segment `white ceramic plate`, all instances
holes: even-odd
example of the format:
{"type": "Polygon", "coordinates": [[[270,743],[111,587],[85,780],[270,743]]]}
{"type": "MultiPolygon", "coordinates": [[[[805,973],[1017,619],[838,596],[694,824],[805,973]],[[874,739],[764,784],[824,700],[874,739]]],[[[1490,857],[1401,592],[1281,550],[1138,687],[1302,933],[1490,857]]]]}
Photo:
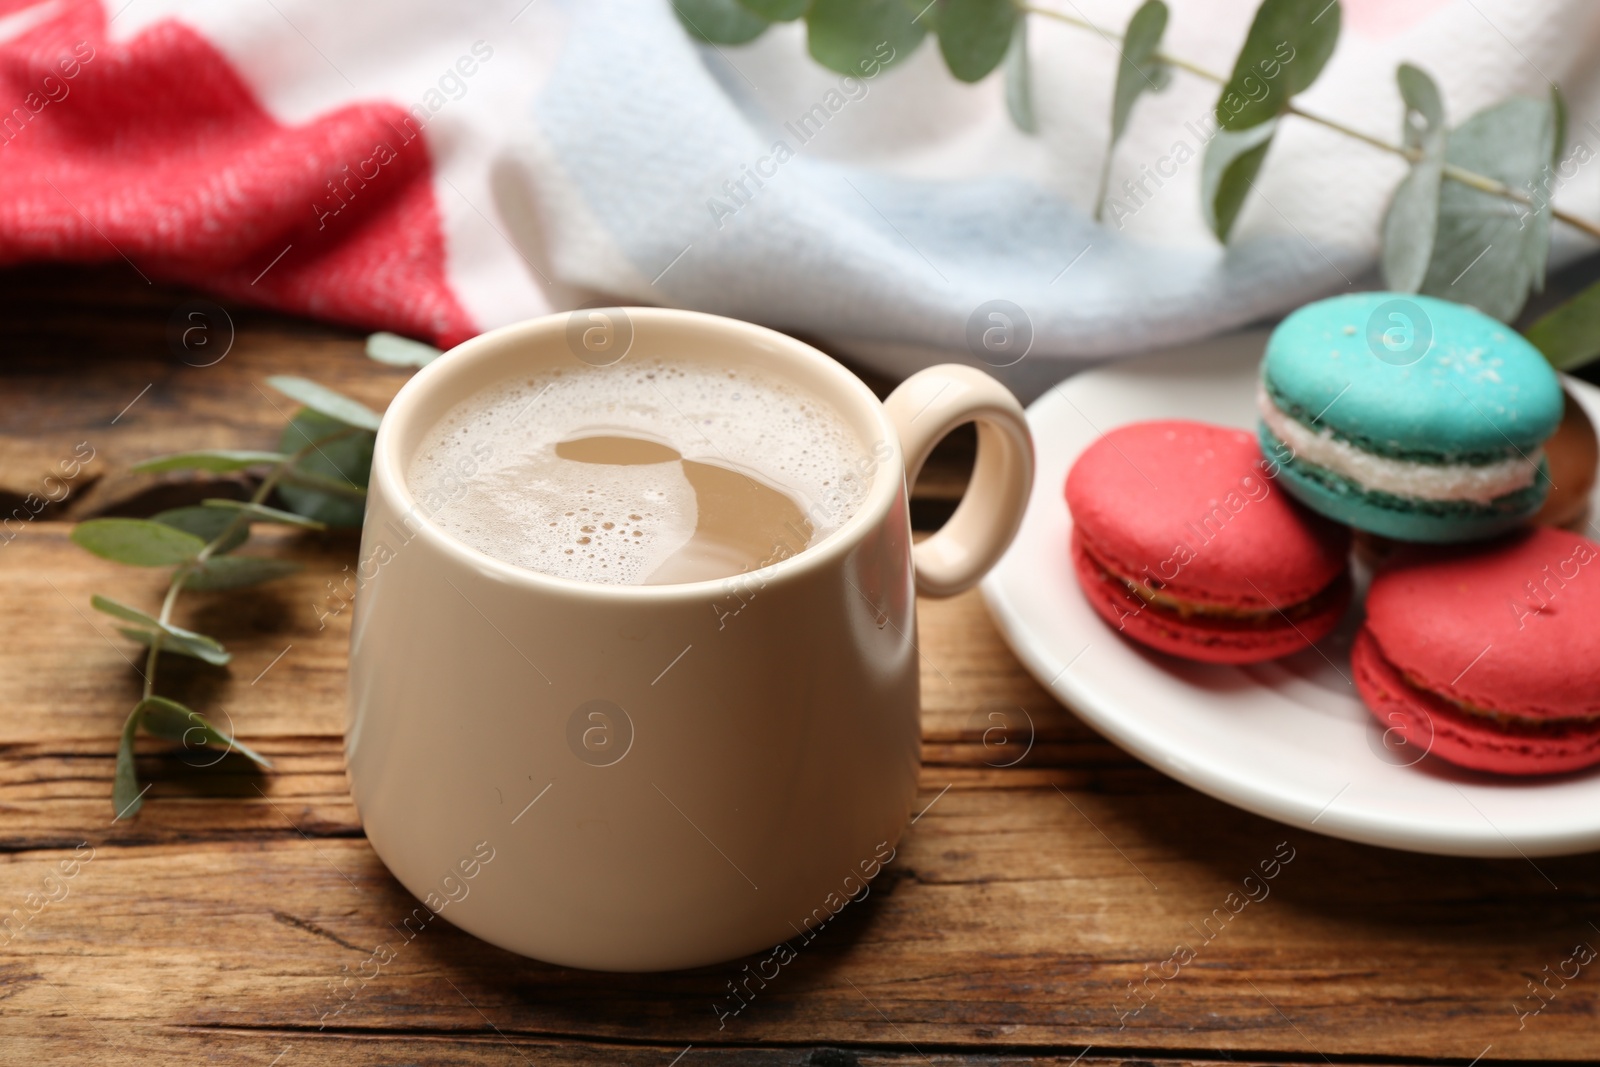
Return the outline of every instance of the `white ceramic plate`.
{"type": "MultiPolygon", "coordinates": [[[[1350,840],[1422,852],[1476,856],[1558,855],[1600,848],[1600,769],[1550,778],[1503,778],[1466,771],[1403,746],[1389,747],[1349,681],[1348,653],[1360,606],[1318,647],[1272,663],[1240,668],[1199,665],[1148,650],[1121,637],[1092,611],[1078,590],[1066,552],[1071,522],[1062,494],[1066,473],[1082,449],[1113,426],[1146,419],[1179,417],[1254,428],[1253,382],[1266,334],[1253,332],[1177,353],[1133,360],[1079,374],[1041,397],[1028,412],[1037,447],[1039,469],[1028,512],[1015,543],[981,586],[989,609],[1011,647],[1038,681],[1107,738],[1154,767],[1207,794],[1265,817],[1350,840]]],[[[1569,379],[1568,384],[1600,424],[1600,389],[1569,379]]]]}

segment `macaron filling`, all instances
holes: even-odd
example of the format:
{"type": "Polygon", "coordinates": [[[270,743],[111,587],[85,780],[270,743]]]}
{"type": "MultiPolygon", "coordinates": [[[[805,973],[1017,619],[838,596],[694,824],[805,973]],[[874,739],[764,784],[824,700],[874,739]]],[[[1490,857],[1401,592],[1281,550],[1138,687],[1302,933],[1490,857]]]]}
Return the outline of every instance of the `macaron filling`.
{"type": "Polygon", "coordinates": [[[1457,765],[1504,774],[1550,774],[1600,764],[1600,546],[1568,531],[1536,526],[1492,542],[1449,549],[1412,547],[1395,552],[1373,577],[1366,599],[1366,619],[1350,651],[1356,688],[1380,724],[1405,731],[1406,739],[1457,765]]]}
{"type": "Polygon", "coordinates": [[[1438,461],[1381,456],[1345,439],[1327,427],[1314,428],[1278,406],[1265,382],[1258,382],[1257,407],[1267,431],[1290,450],[1296,462],[1312,465],[1368,491],[1411,500],[1489,504],[1533,487],[1539,476],[1543,455],[1542,448],[1525,454],[1515,452],[1479,463],[1438,461]]]}
{"type": "Polygon", "coordinates": [[[1079,538],[1084,554],[1106,578],[1121,585],[1151,609],[1178,619],[1201,617],[1248,626],[1282,625],[1286,619],[1290,624],[1325,611],[1340,593],[1340,576],[1307,599],[1279,606],[1218,603],[1176,595],[1165,585],[1157,587],[1120,572],[1095,550],[1087,538],[1079,538]]]}
{"type": "Polygon", "coordinates": [[[1554,717],[1526,715],[1493,710],[1440,693],[1428,687],[1427,683],[1412,672],[1400,668],[1388,663],[1404,684],[1417,693],[1438,699],[1463,714],[1500,725],[1534,729],[1543,728],[1562,729],[1571,724],[1589,724],[1600,723],[1600,715],[1587,715],[1554,717]]]}
{"type": "Polygon", "coordinates": [[[1589,767],[1600,759],[1600,720],[1590,716],[1535,717],[1494,712],[1450,698],[1416,682],[1413,676],[1390,660],[1367,626],[1358,633],[1352,652],[1352,666],[1358,690],[1384,730],[1397,733],[1402,742],[1457,765],[1498,774],[1531,775],[1563,773],[1589,767]]]}

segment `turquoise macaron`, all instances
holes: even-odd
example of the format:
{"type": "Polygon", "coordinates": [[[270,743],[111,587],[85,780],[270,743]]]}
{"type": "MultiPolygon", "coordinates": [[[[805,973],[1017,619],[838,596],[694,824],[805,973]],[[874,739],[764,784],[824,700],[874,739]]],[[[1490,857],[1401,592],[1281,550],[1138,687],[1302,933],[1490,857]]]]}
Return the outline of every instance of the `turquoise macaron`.
{"type": "Polygon", "coordinates": [[[1564,396],[1557,376],[1539,351],[1506,325],[1470,307],[1420,295],[1370,291],[1339,296],[1304,306],[1286,317],[1269,337],[1257,394],[1263,455],[1280,466],[1284,487],[1313,510],[1358,529],[1402,541],[1445,543],[1484,539],[1521,525],[1538,510],[1550,488],[1542,444],[1555,432],[1564,411],[1564,396]]]}

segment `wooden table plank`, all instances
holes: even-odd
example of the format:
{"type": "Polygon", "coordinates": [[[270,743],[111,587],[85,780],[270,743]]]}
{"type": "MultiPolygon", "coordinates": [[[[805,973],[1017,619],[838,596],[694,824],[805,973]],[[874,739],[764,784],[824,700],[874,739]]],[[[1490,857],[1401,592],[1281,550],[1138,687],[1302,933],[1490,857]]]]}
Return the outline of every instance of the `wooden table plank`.
{"type": "MultiPolygon", "coordinates": [[[[1172,797],[1106,800],[1085,793],[950,791],[910,834],[883,880],[729,1019],[716,1010],[749,961],[670,975],[607,975],[554,968],[498,951],[434,919],[409,943],[396,927],[418,905],[387,874],[363,840],[280,838],[118,847],[102,843],[46,905],[5,949],[3,1015],[42,1018],[66,1002],[93,1019],[125,1025],[252,1027],[452,1032],[490,1020],[504,1032],[544,1037],[677,1043],[825,1043],[1059,1049],[1075,1046],[1260,1052],[1307,1047],[1331,1056],[1446,1056],[1470,1061],[1489,1045],[1522,1059],[1582,1058],[1594,1053],[1594,996],[1572,984],[1520,1032],[1510,1006],[1529,974],[1582,938],[1593,900],[1531,892],[1527,867],[1403,857],[1294,833],[1295,856],[1264,900],[1245,909],[1206,945],[1189,924],[1206,918],[1285,831],[1198,798],[1181,798],[1188,815],[1175,817],[1172,797]],[[1126,986],[1169,958],[1179,941],[1199,950],[1138,1016],[1126,1017],[1126,986]]],[[[14,853],[0,868],[0,900],[22,903],[72,851],[14,853]]],[[[1593,863],[1560,865],[1553,876],[1592,884],[1593,863]]]]}
{"type": "MultiPolygon", "coordinates": [[[[620,1063],[658,1065],[662,1067],[1009,1067],[1047,1062],[1063,1067],[1142,1067],[1150,1062],[1135,1050],[1093,1049],[1086,1055],[1067,1051],[1050,1057],[946,1051],[929,1046],[898,1052],[863,1046],[825,1045],[818,1047],[715,1045],[711,1046],[553,1041],[506,1033],[489,1025],[443,1034],[394,1031],[351,1033],[209,1027],[93,1025],[66,1018],[7,1034],[7,1043],[21,1061],[33,1064],[82,1063],[90,1052],[94,1063],[111,1066],[195,1061],[274,1067],[294,1067],[308,1063],[337,1063],[344,1067],[389,1067],[397,1063],[424,1063],[432,1067],[481,1067],[515,1065],[550,1067],[608,1067],[620,1063]]],[[[1160,1060],[1169,1067],[1264,1067],[1264,1063],[1324,1063],[1313,1054],[1309,1062],[1297,1056],[1223,1060],[1185,1055],[1160,1060]]],[[[1361,1067],[1373,1061],[1343,1061],[1351,1067],[1361,1067]]]]}

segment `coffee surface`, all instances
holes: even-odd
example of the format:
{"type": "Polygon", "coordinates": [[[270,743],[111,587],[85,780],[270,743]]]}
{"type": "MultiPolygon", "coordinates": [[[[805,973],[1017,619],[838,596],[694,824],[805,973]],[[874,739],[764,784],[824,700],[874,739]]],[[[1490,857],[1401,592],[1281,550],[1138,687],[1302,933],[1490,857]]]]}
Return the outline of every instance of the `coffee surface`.
{"type": "Polygon", "coordinates": [[[815,397],[765,374],[689,362],[631,361],[611,367],[556,371],[496,385],[455,406],[425,435],[407,470],[407,482],[423,513],[456,539],[508,563],[564,578],[611,584],[669,584],[716,579],[754,570],[800,552],[847,521],[865,494],[871,471],[865,450],[847,426],[815,397]]]}

